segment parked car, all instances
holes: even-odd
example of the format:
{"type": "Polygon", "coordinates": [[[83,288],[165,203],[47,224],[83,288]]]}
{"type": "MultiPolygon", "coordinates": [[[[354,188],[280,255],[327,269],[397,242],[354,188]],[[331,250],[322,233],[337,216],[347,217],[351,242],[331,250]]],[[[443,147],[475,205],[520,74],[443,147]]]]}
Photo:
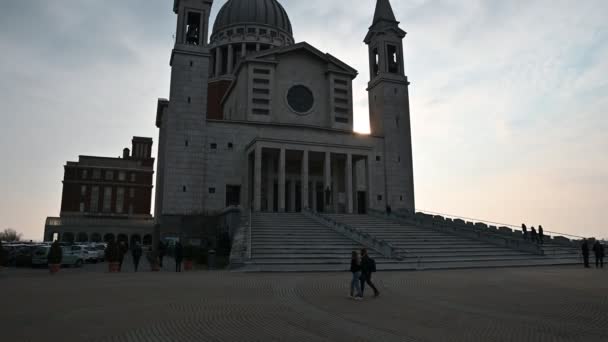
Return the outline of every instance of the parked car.
{"type": "Polygon", "coordinates": [[[87,262],[91,262],[96,263],[104,260],[104,254],[105,254],[103,250],[100,250],[95,246],[90,245],[85,247],[85,251],[87,252],[87,258],[85,259],[87,262]]]}
{"type": "MultiPolygon", "coordinates": [[[[61,264],[62,266],[71,267],[80,267],[84,264],[85,260],[83,257],[84,253],[79,249],[73,249],[74,246],[62,246],[63,257],[61,264]]],[[[34,250],[32,258],[32,264],[34,267],[39,266],[48,266],[48,254],[50,250],[50,246],[39,246],[34,250]]]]}
{"type": "Polygon", "coordinates": [[[107,244],[103,243],[98,243],[93,245],[98,252],[98,256],[100,261],[104,261],[105,259],[105,250],[107,246],[107,244]]]}

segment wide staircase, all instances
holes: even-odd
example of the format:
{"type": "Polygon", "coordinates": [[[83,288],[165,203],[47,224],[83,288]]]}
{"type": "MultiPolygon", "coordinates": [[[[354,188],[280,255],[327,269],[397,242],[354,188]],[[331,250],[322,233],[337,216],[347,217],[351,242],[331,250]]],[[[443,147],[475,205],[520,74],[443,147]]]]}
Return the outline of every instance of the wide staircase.
{"type": "MultiPolygon", "coordinates": [[[[251,235],[251,259],[245,261],[245,266],[239,269],[243,271],[281,272],[331,271],[347,271],[350,267],[350,258],[353,250],[360,250],[362,246],[305,215],[298,213],[255,213],[252,218],[251,235]]],[[[396,261],[384,258],[375,251],[369,250],[370,256],[376,259],[377,264],[382,265],[395,263],[396,261]]]]}
{"type": "Polygon", "coordinates": [[[390,269],[442,269],[488,267],[533,266],[550,265],[565,265],[579,263],[578,256],[572,248],[566,248],[555,245],[548,245],[544,247],[545,255],[532,254],[467,238],[426,227],[420,227],[413,224],[407,224],[399,223],[388,218],[381,218],[374,216],[362,215],[327,214],[324,216],[334,221],[368,233],[391,244],[398,249],[405,258],[399,265],[388,265],[390,269]]]}

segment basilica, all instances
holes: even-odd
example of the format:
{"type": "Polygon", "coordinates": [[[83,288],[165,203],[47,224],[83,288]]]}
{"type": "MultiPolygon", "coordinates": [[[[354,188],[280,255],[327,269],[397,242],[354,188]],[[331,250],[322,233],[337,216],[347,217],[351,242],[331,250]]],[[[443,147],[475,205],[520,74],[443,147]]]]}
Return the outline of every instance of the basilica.
{"type": "Polygon", "coordinates": [[[230,207],[256,212],[298,212],[306,210],[328,213],[366,213],[369,209],[413,211],[415,207],[408,86],[403,59],[403,40],[406,34],[400,27],[388,0],[378,0],[367,35],[360,38],[369,48],[369,69],[361,75],[344,61],[305,42],[297,42],[297,28],[293,28],[285,8],[276,0],[182,0],[174,0],[173,9],[178,18],[175,45],[170,58],[171,73],[170,98],[158,100],[156,119],[159,135],[156,182],[155,216],[162,232],[179,231],[189,217],[214,215],[230,207]],[[353,131],[353,80],[357,77],[368,77],[370,134],[360,134],[353,131]],[[221,6],[213,26],[209,26],[211,8],[217,5],[221,6]]]}

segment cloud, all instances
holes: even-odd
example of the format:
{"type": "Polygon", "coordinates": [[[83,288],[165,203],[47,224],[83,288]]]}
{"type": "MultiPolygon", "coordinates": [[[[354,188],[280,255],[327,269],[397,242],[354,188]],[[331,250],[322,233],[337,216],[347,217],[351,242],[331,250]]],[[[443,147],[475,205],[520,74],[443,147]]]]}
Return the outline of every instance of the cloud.
{"type": "MultiPolygon", "coordinates": [[[[405,69],[410,81],[411,111],[417,203],[420,208],[517,224],[523,222],[544,223],[553,230],[588,235],[604,235],[601,205],[608,190],[608,116],[608,79],[608,25],[605,20],[608,2],[597,0],[578,2],[563,0],[505,1],[477,0],[392,0],[393,9],[405,32],[405,69]]],[[[3,104],[0,147],[5,167],[0,185],[3,195],[0,199],[0,224],[23,230],[27,237],[40,238],[45,216],[59,213],[63,163],[82,154],[117,155],[133,135],[158,137],[154,123],[155,99],[169,96],[169,60],[176,20],[169,0],[60,1],[4,1],[0,7],[0,98],[3,104]]],[[[296,41],[305,41],[351,65],[360,72],[354,84],[355,124],[359,130],[368,130],[367,83],[369,78],[367,46],[362,42],[372,19],[375,1],[367,0],[345,6],[342,0],[281,0],[291,18],[296,41]]],[[[215,0],[212,19],[224,1],[215,0]]]]}

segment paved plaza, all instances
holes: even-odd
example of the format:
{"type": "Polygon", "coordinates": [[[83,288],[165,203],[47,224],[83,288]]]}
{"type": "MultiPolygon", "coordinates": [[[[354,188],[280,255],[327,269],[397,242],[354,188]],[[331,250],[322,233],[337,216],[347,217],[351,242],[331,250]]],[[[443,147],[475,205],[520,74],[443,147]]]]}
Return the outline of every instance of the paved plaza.
{"type": "Polygon", "coordinates": [[[178,274],[166,271],[155,273],[147,272],[137,273],[108,274],[103,272],[104,265],[88,265],[83,269],[62,270],[59,275],[51,276],[43,270],[3,270],[0,274],[0,288],[2,295],[0,318],[3,341],[608,341],[608,271],[575,267],[492,269],[415,272],[383,272],[375,274],[382,295],[359,302],[347,298],[349,273],[310,273],[288,274],[213,272],[201,271],[178,274]]]}

